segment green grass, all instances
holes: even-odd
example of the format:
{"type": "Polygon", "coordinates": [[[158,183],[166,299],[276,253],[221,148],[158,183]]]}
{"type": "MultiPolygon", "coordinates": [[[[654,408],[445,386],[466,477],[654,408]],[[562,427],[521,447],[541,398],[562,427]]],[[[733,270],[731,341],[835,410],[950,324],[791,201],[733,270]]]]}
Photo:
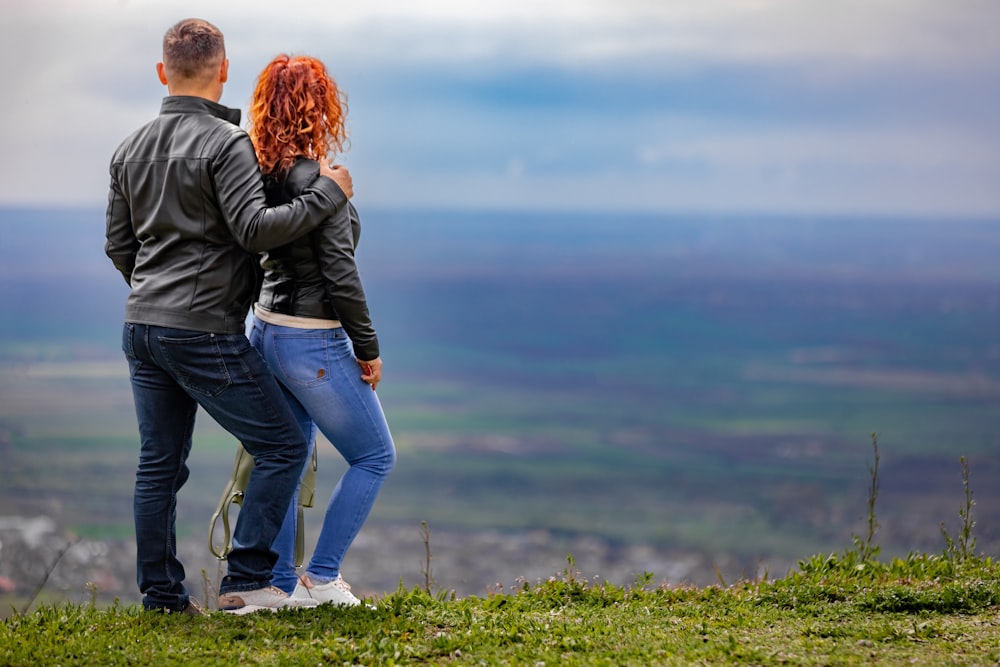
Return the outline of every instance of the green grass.
{"type": "Polygon", "coordinates": [[[1000,624],[994,610],[1000,602],[1000,567],[989,558],[956,559],[919,553],[884,563],[849,552],[811,557],[783,579],[744,581],[701,588],[657,586],[651,573],[624,587],[588,579],[576,571],[571,557],[564,571],[540,582],[519,582],[515,591],[498,590],[482,597],[457,598],[444,591],[398,590],[375,601],[376,608],[293,610],[239,617],[216,612],[202,618],[141,612],[138,606],[48,605],[26,615],[13,615],[0,625],[0,665],[191,665],[338,665],[734,665],[992,665],[1000,662],[1000,624]]]}

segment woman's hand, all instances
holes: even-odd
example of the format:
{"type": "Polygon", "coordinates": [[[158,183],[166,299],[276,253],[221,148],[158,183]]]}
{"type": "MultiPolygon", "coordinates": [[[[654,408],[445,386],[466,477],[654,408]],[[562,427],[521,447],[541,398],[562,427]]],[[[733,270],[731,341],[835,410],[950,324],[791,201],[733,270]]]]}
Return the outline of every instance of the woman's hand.
{"type": "Polygon", "coordinates": [[[376,388],[381,379],[382,363],[379,357],[369,361],[357,360],[362,369],[363,373],[361,379],[365,382],[371,385],[373,392],[376,388]]]}

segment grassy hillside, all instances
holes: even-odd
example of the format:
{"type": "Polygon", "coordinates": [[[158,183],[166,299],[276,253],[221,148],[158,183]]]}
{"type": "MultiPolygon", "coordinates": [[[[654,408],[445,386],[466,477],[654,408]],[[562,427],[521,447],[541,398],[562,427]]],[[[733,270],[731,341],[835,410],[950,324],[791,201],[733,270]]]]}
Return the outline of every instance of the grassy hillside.
{"type": "Polygon", "coordinates": [[[544,581],[523,582],[514,590],[499,590],[482,597],[457,598],[416,588],[370,600],[377,608],[295,610],[236,617],[217,612],[204,617],[142,613],[136,606],[114,606],[104,609],[75,605],[56,606],[9,618],[0,624],[0,663],[8,665],[230,665],[353,664],[376,665],[436,664],[459,665],[827,665],[983,665],[1000,663],[1000,627],[994,610],[1000,602],[1000,568],[989,559],[963,559],[918,555],[885,563],[861,558],[856,550],[801,562],[799,570],[783,579],[749,581],[703,588],[658,586],[652,573],[624,587],[592,582],[569,567],[544,581]]]}

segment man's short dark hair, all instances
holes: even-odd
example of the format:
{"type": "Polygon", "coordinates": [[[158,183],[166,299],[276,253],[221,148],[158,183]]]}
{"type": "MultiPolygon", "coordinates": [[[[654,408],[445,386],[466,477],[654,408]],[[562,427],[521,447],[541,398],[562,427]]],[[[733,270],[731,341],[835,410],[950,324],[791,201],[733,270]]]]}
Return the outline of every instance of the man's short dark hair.
{"type": "Polygon", "coordinates": [[[173,26],[164,34],[163,45],[163,62],[169,76],[190,80],[195,80],[215,74],[214,69],[225,59],[225,48],[223,35],[217,27],[202,19],[184,19],[173,26]]]}

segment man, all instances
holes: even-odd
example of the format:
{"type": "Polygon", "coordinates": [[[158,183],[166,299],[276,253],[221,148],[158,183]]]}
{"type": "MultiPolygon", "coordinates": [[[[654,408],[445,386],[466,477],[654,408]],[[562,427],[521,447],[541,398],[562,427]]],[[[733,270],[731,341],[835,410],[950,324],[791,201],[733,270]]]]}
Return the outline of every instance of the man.
{"type": "Polygon", "coordinates": [[[269,548],[280,527],[307,457],[308,445],[278,385],[244,335],[244,322],[255,293],[257,252],[284,244],[307,233],[345,205],[353,190],[348,170],[322,165],[320,176],[293,203],[268,209],[254,151],[248,135],[238,127],[239,112],[218,104],[228,72],[223,35],[216,27],[201,19],[187,19],[168,29],[163,41],[163,59],[155,68],[167,91],[159,116],[127,137],[111,160],[106,252],[131,287],[126,307],[122,347],[128,361],[141,443],[134,498],[137,551],[137,579],[145,609],[201,614],[182,583],[186,574],[176,555],[176,498],[189,475],[187,462],[198,405],[241,442],[256,461],[234,531],[227,575],[219,585],[219,608],[237,613],[291,606],[314,606],[314,601],[293,599],[269,584],[277,554],[269,548]]]}

